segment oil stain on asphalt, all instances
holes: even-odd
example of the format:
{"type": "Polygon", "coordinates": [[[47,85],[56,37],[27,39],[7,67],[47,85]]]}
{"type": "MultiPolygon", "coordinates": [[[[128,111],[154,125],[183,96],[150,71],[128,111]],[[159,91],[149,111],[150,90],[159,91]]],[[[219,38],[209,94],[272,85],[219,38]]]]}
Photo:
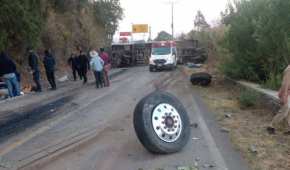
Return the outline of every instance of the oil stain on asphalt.
{"type": "Polygon", "coordinates": [[[21,112],[15,112],[6,117],[5,119],[0,121],[0,143],[6,141],[17,134],[46,120],[52,118],[58,114],[57,109],[61,108],[65,103],[69,102],[72,98],[71,96],[67,96],[62,98],[61,98],[51,102],[45,105],[39,106],[27,111],[21,112]]]}

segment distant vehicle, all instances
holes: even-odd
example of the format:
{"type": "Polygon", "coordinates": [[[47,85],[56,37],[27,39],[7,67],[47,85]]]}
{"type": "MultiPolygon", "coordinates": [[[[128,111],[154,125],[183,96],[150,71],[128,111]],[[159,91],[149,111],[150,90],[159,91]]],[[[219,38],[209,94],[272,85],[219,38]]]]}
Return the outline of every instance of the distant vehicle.
{"type": "Polygon", "coordinates": [[[152,45],[152,50],[151,55],[149,61],[149,71],[151,72],[155,70],[169,69],[173,70],[177,65],[177,60],[178,60],[176,43],[173,41],[162,41],[158,42],[153,42],[152,45]]]}

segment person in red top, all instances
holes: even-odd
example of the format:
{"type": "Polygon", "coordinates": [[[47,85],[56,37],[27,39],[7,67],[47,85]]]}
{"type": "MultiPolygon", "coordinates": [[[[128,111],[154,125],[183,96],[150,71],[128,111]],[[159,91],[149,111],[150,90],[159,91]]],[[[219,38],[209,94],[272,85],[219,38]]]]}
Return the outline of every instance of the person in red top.
{"type": "Polygon", "coordinates": [[[106,87],[109,87],[110,85],[109,76],[108,78],[108,73],[111,67],[110,61],[108,53],[107,54],[104,50],[104,48],[100,48],[100,56],[104,62],[104,82],[106,87]]]}

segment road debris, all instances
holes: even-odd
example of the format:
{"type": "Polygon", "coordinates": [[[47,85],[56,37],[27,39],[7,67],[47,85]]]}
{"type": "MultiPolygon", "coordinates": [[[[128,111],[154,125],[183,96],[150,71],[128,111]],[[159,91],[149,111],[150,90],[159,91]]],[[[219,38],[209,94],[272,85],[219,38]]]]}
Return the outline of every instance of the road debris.
{"type": "Polygon", "coordinates": [[[228,133],[230,132],[230,130],[224,127],[222,127],[221,130],[221,132],[228,133]]]}
{"type": "Polygon", "coordinates": [[[72,101],[71,106],[78,106],[80,104],[73,102],[72,101]]]}
{"type": "Polygon", "coordinates": [[[249,148],[249,151],[254,154],[257,154],[258,152],[258,151],[256,146],[252,144],[249,148]]]}
{"type": "Polygon", "coordinates": [[[187,166],[183,166],[181,167],[177,167],[177,170],[199,170],[195,167],[187,166]]]}
{"type": "Polygon", "coordinates": [[[191,122],[190,127],[198,128],[198,123],[192,123],[191,122]]]}
{"type": "Polygon", "coordinates": [[[199,140],[201,139],[197,137],[193,137],[192,140],[199,140]]]}
{"type": "Polygon", "coordinates": [[[226,113],[225,116],[225,118],[232,118],[232,113],[226,113]]]}
{"type": "Polygon", "coordinates": [[[68,76],[66,75],[58,79],[59,82],[64,82],[69,80],[68,76]]]}
{"type": "Polygon", "coordinates": [[[200,161],[200,157],[197,157],[196,156],[195,161],[199,162],[200,161]]]}
{"type": "Polygon", "coordinates": [[[200,68],[204,65],[202,64],[188,63],[187,63],[187,67],[190,68],[200,68]]]}
{"type": "Polygon", "coordinates": [[[217,167],[215,165],[206,163],[205,165],[204,163],[202,167],[205,168],[212,168],[217,167]]]}

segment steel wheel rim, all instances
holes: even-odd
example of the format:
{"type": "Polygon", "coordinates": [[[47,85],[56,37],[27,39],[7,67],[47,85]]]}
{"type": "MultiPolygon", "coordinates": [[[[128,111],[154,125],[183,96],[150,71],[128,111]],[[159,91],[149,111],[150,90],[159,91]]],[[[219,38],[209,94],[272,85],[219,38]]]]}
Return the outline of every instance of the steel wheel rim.
{"type": "Polygon", "coordinates": [[[182,123],[180,115],[176,109],[171,105],[166,103],[162,103],[162,104],[157,105],[153,111],[152,116],[152,124],[154,131],[159,138],[160,139],[166,142],[171,143],[176,141],[180,137],[182,130],[182,123]]]}

